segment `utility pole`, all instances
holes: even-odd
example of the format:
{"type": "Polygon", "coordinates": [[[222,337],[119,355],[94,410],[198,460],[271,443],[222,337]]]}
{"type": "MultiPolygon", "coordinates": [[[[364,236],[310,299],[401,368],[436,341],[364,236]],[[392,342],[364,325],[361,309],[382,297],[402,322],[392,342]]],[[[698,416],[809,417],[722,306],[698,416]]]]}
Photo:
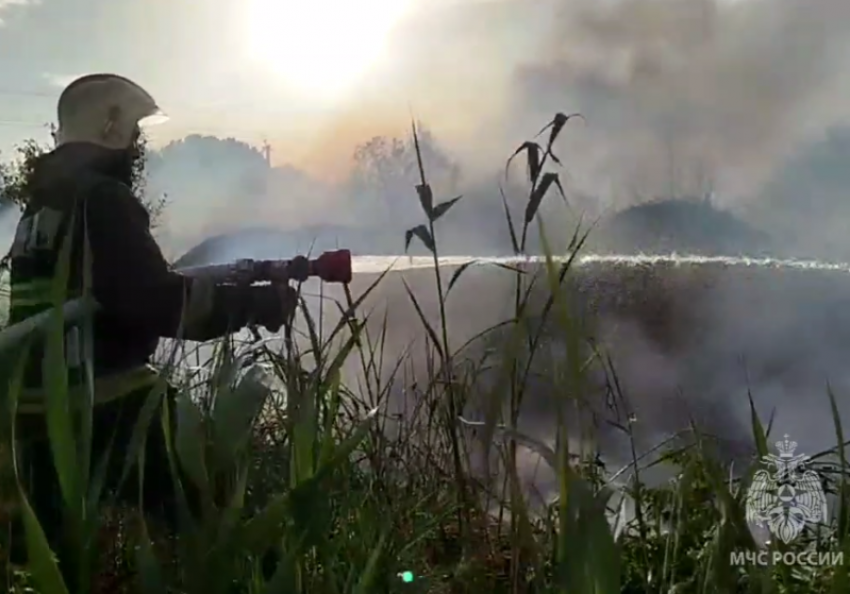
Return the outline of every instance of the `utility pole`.
{"type": "Polygon", "coordinates": [[[263,148],[263,152],[267,165],[271,168],[271,153],[272,149],[268,142],[264,140],[263,148]]]}

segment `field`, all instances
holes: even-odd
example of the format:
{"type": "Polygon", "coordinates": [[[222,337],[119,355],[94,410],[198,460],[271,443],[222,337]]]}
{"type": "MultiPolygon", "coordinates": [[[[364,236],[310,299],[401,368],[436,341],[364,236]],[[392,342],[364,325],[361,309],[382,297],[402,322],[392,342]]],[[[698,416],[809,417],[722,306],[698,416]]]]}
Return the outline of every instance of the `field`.
{"type": "MultiPolygon", "coordinates": [[[[847,467],[843,452],[817,452],[842,442],[843,352],[850,325],[841,307],[850,293],[850,280],[840,271],[740,266],[721,262],[579,262],[440,269],[438,221],[450,208],[436,205],[425,182],[418,189],[426,222],[408,235],[430,247],[436,269],[358,278],[348,293],[329,287],[346,315],[324,312],[318,325],[315,304],[302,314],[293,340],[254,346],[224,341],[199,353],[165,352],[163,376],[183,391],[171,451],[206,497],[203,518],[184,521],[178,535],[167,534],[132,510],[114,509],[78,460],[77,445],[87,443],[85,424],[72,423],[70,411],[84,419],[87,405],[69,406],[62,359],[56,351],[47,371],[57,470],[65,477],[66,518],[80,556],[58,561],[96,592],[350,594],[394,593],[847,592],[848,521],[847,467]],[[775,451],[771,407],[797,402],[786,429],[808,452],[829,496],[830,518],[807,528],[787,544],[750,529],[745,514],[746,493],[759,457],[775,451]],[[825,414],[805,430],[820,441],[812,445],[794,432],[796,421],[822,405],[825,414]],[[535,464],[550,478],[543,498],[533,492],[535,464]],[[630,501],[627,514],[616,506],[630,501]]],[[[27,568],[4,567],[9,590],[61,594],[68,592],[9,460],[7,439],[3,480],[5,511],[23,513],[31,562],[27,568]]],[[[533,166],[526,217],[511,225],[518,253],[545,192],[556,187],[554,178],[533,166]]],[[[45,328],[48,344],[62,344],[56,317],[45,328]]],[[[6,366],[11,404],[16,401],[16,367],[6,366]]],[[[580,256],[583,236],[577,231],[572,246],[580,256]]]]}

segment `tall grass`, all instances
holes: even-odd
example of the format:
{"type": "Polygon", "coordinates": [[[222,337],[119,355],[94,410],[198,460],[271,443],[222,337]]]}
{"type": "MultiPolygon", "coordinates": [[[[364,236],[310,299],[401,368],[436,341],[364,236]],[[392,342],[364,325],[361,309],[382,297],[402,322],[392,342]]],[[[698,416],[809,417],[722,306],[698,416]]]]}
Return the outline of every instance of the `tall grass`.
{"type": "MultiPolygon", "coordinates": [[[[284,334],[282,348],[220,340],[209,360],[188,360],[175,346],[164,359],[161,380],[148,397],[151,412],[169,383],[179,389],[175,435],[168,443],[172,470],[179,464],[202,495],[202,514],[194,518],[182,494],[187,485],[177,480],[181,520],[178,534],[166,534],[137,510],[115,509],[110,493],[103,493],[101,464],[90,465],[92,389],[72,400],[65,375],[62,309],[68,253],[56,280],[52,313],[37,330],[46,340],[47,421],[70,544],[59,560],[49,548],[15,460],[14,420],[28,338],[2,352],[4,378],[2,514],[22,514],[30,562],[26,569],[6,565],[3,578],[8,591],[50,594],[131,591],[139,592],[337,594],[472,592],[599,593],[630,592],[849,592],[846,566],[732,565],[732,553],[787,549],[848,552],[847,464],[842,447],[813,459],[838,507],[835,521],[808,531],[790,546],[757,542],[744,517],[745,488],[755,467],[734,475],[710,454],[710,439],[692,426],[656,448],[663,456],[633,450],[633,463],[614,473],[599,468],[593,448],[570,451],[570,443],[593,444],[595,429],[590,423],[573,436],[568,429],[593,397],[586,384],[590,360],[608,360],[588,343],[563,285],[573,261],[555,265],[548,248],[545,266],[500,265],[515,281],[513,316],[472,340],[490,345],[487,357],[472,367],[460,364],[467,345],[454,344],[445,305],[471,263],[444,275],[439,258],[438,223],[461,198],[437,202],[420,161],[421,183],[415,188],[426,222],[406,231],[405,245],[418,238],[432,254],[439,312],[436,321],[425,314],[419,296],[407,285],[407,294],[420,319],[427,346],[413,368],[427,370],[425,378],[406,375],[407,361],[394,359],[386,345],[387,323],[368,319],[362,303],[384,280],[383,274],[357,298],[347,292],[340,321],[329,329],[302,307],[302,324],[284,334]],[[554,448],[518,431],[517,422],[532,369],[552,339],[566,346],[563,357],[549,361],[559,430],[554,448]],[[558,476],[558,497],[537,514],[522,488],[516,448],[531,448],[558,476]],[[675,476],[669,485],[652,489],[641,482],[642,472],[654,465],[668,465],[675,476]],[[405,389],[403,414],[390,413],[390,395],[405,389]],[[483,422],[462,419],[471,402],[483,409],[483,422]],[[483,373],[496,378],[485,392],[476,378],[483,373]],[[631,500],[635,511],[624,522],[621,504],[631,500]],[[354,361],[358,374],[344,378],[343,366],[354,361]],[[546,296],[542,304],[531,298],[541,287],[546,296]],[[62,578],[73,574],[75,591],[62,578]],[[484,470],[472,472],[480,455],[484,470]]],[[[547,232],[539,210],[547,194],[560,187],[554,146],[570,117],[559,114],[551,121],[545,146],[529,141],[516,152],[525,155],[530,187],[526,210],[518,221],[504,198],[507,229],[518,257],[524,253],[529,230],[536,224],[545,247],[547,232]]],[[[123,474],[135,473],[149,423],[172,427],[166,408],[162,418],[140,417],[123,474]]],[[[752,409],[752,434],[759,453],[766,454],[769,432],[752,409]]],[[[845,441],[833,394],[824,395],[833,407],[837,444],[845,441]]],[[[588,233],[576,230],[569,248],[574,258],[588,233]]],[[[620,382],[609,363],[610,384],[616,392],[620,382]]],[[[619,428],[629,436],[635,417],[619,428]]],[[[84,335],[91,341],[90,323],[83,322],[84,335]]]]}

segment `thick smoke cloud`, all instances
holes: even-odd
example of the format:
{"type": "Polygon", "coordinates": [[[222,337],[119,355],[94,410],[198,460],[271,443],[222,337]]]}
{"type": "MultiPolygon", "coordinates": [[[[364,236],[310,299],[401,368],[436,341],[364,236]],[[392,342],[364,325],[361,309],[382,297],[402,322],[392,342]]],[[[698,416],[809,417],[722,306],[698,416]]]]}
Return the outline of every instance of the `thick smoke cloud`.
{"type": "Polygon", "coordinates": [[[514,110],[523,116],[520,124],[528,130],[529,120],[557,110],[581,111],[590,122],[571,133],[570,170],[589,187],[618,204],[635,199],[712,191],[737,197],[753,195],[780,161],[801,142],[846,119],[850,111],[841,97],[850,80],[846,75],[846,51],[850,37],[850,4],[839,0],[616,0],[566,0],[557,3],[542,51],[517,71],[514,110]]]}
{"type": "MultiPolygon", "coordinates": [[[[398,111],[387,114],[405,122],[407,101],[416,96],[418,111],[432,102],[436,107],[422,114],[441,139],[442,115],[455,122],[461,110],[470,123],[444,141],[459,152],[467,186],[457,190],[468,195],[470,179],[479,197],[460,203],[472,213],[465,228],[466,248],[481,246],[493,235],[505,237],[495,173],[513,149],[558,111],[583,113],[588,123],[570,125],[558,150],[567,167],[567,187],[582,209],[598,213],[651,198],[716,193],[716,202],[744,209],[758,228],[771,233],[778,211],[787,213],[785,230],[801,220],[797,201],[824,183],[823,172],[803,160],[799,168],[811,172],[803,186],[779,175],[788,159],[850,116],[841,92],[850,88],[842,60],[850,38],[850,4],[843,0],[562,0],[512,5],[521,13],[508,28],[526,41],[509,60],[494,50],[460,52],[477,38],[489,49],[497,35],[478,22],[498,23],[505,4],[481,4],[420,26],[443,35],[408,35],[412,42],[400,45],[397,61],[406,78],[425,80],[423,93],[392,97],[398,111]],[[465,55],[463,77],[438,57],[465,55]],[[472,66],[500,71],[485,84],[472,77],[472,66]],[[470,96],[481,102],[480,109],[470,109],[470,96]]],[[[848,323],[842,305],[849,290],[841,278],[825,281],[817,273],[696,268],[690,274],[674,268],[655,275],[590,271],[585,293],[610,303],[598,313],[598,331],[613,358],[623,386],[639,417],[640,446],[647,447],[693,420],[728,439],[727,458],[749,453],[747,394],[749,388],[764,419],[777,410],[777,431],[788,430],[808,453],[833,444],[825,387],[828,379],[840,393],[850,389],[850,381],[841,374],[848,323]]],[[[510,279],[488,272],[464,279],[453,292],[448,315],[454,344],[509,316],[510,279]]],[[[389,310],[388,352],[403,353],[414,339],[422,348],[423,331],[398,278],[390,278],[368,305],[389,310]]],[[[543,381],[529,394],[521,425],[543,440],[552,433],[553,391],[543,381]]],[[[337,194],[321,202],[327,217],[369,210],[365,195],[337,194]]],[[[407,275],[429,316],[437,316],[432,285],[420,275],[407,275]]],[[[305,217],[312,203],[306,199],[300,221],[297,209],[289,209],[285,228],[299,227],[304,221],[332,223],[305,217]]],[[[814,230],[824,217],[804,219],[808,247],[825,238],[814,230]]],[[[601,434],[602,445],[624,455],[625,445],[615,432],[601,434]]],[[[235,243],[242,258],[259,249],[248,233],[235,243]]],[[[391,198],[416,206],[411,187],[405,197],[399,185],[391,198]]],[[[239,210],[230,208],[219,220],[232,219],[239,210]]],[[[275,240],[269,241],[262,254],[273,255],[275,240]]],[[[328,145],[340,144],[335,128],[328,145]]],[[[843,166],[823,158],[831,171],[843,166]]],[[[335,159],[351,155],[334,148],[335,159]]],[[[377,84],[373,95],[385,94],[377,84]]]]}
{"type": "MultiPolygon", "coordinates": [[[[752,205],[769,203],[773,195],[790,191],[780,175],[790,159],[834,127],[850,121],[850,103],[842,99],[850,88],[843,61],[850,38],[850,4],[837,0],[542,0],[531,2],[478,2],[430,11],[401,26],[392,45],[390,65],[369,80],[312,139],[317,168],[296,183],[292,178],[274,182],[247,208],[240,208],[245,191],[236,175],[229,191],[230,208],[218,207],[216,221],[198,232],[208,235],[268,223],[287,230],[305,224],[360,224],[369,196],[340,190],[351,170],[356,146],[377,135],[407,137],[411,110],[427,124],[461,169],[462,183],[451,191],[481,198],[462,206],[471,212],[467,246],[472,251],[493,233],[482,226],[502,225],[498,179],[506,157],[557,111],[582,113],[587,121],[569,125],[557,149],[565,164],[564,181],[574,206],[592,216],[651,198],[714,194],[714,203],[746,212],[755,226],[767,232],[777,221],[752,205]]],[[[394,191],[394,202],[416,206],[412,188],[394,191]]],[[[817,179],[794,193],[818,192],[817,179]]],[[[225,171],[229,168],[220,161],[207,168],[225,171]]]]}

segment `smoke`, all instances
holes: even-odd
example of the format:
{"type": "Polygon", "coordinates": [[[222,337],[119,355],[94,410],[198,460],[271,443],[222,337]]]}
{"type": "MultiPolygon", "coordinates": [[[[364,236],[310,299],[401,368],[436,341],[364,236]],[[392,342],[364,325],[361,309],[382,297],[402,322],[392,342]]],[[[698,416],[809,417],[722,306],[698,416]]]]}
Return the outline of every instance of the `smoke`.
{"type": "MultiPolygon", "coordinates": [[[[735,260],[711,262],[685,258],[653,262],[624,258],[619,261],[590,262],[574,268],[566,285],[586,332],[612,361],[617,382],[612,382],[611,368],[598,362],[591,366],[582,398],[598,415],[597,443],[606,462],[614,469],[630,460],[629,438],[607,421],[631,426],[637,451],[644,452],[694,423],[703,433],[720,439],[716,451],[724,461],[748,464],[754,453],[750,408],[750,397],[764,426],[771,426],[770,442],[786,433],[798,441],[805,452],[813,454],[836,446],[836,436],[827,390],[836,394],[839,417],[845,420],[850,410],[844,396],[850,385],[843,360],[850,329],[850,321],[842,305],[850,296],[847,273],[825,268],[758,264],[735,260]]],[[[542,440],[554,434],[555,411],[572,400],[553,375],[553,369],[566,368],[566,335],[557,322],[548,323],[550,357],[538,351],[525,391],[520,423],[525,432],[542,440]]],[[[469,284],[454,295],[474,301],[478,289],[469,284]]],[[[483,308],[469,306],[466,320],[485,318],[483,308]]],[[[552,484],[537,484],[540,489],[554,488],[552,484]]],[[[590,361],[589,350],[578,357],[590,361]]],[[[495,371],[488,379],[498,381],[495,371]]]]}
{"type": "MultiPolygon", "coordinates": [[[[362,196],[336,190],[334,184],[347,180],[355,146],[378,134],[407,135],[412,110],[457,157],[467,184],[457,190],[466,196],[437,226],[448,238],[459,237],[457,251],[485,248],[491,253],[504,244],[491,241],[495,235],[507,240],[497,183],[505,157],[558,112],[582,112],[587,124],[575,122],[565,130],[558,153],[563,159],[570,196],[590,196],[584,207],[602,210],[655,197],[712,193],[733,206],[769,199],[788,156],[850,118],[843,59],[850,39],[850,4],[846,0],[532,0],[473,3],[417,17],[397,31],[392,58],[357,95],[311,134],[308,148],[291,150],[312,176],[270,174],[261,152],[231,144],[221,151],[209,139],[196,138],[162,152],[173,165],[166,217],[173,233],[199,236],[261,226],[284,230],[280,235],[247,233],[228,245],[208,244],[196,264],[240,258],[291,256],[316,240],[328,240],[327,228],[293,233],[306,225],[338,225],[331,230],[340,247],[356,247],[355,253],[403,252],[403,225],[375,232],[375,219],[363,215],[383,206],[362,196]],[[452,218],[467,209],[471,214],[456,236],[448,236],[452,218]],[[342,228],[359,212],[365,226],[355,230],[342,228]]],[[[629,296],[632,306],[612,306],[600,314],[598,330],[611,354],[645,431],[646,446],[660,435],[682,428],[693,417],[737,446],[747,442],[748,387],[765,419],[774,407],[782,415],[778,430],[786,430],[809,452],[830,444],[827,379],[839,390],[850,388],[850,380],[842,376],[842,351],[850,337],[850,320],[842,312],[849,291],[837,273],[827,283],[809,271],[794,274],[791,282],[783,270],[698,275],[651,288],[651,273],[623,273],[622,279],[596,269],[586,290],[612,302],[629,296]]],[[[502,271],[465,275],[452,291],[447,315],[454,345],[509,317],[513,278],[502,271]]],[[[382,307],[389,315],[386,353],[404,353],[411,341],[424,342],[424,330],[398,277],[390,276],[368,303],[375,324],[383,324],[382,307]]],[[[551,431],[552,393],[542,384],[527,396],[525,428],[542,437],[551,431]]],[[[428,273],[405,275],[432,322],[439,310],[428,273]]],[[[404,196],[400,188],[390,198],[418,206],[412,183],[404,196]]],[[[824,181],[813,168],[809,186],[794,189],[802,195],[824,181]]],[[[804,229],[814,243],[824,236],[814,223],[804,229]]],[[[358,277],[362,291],[374,278],[358,277]]],[[[671,278],[673,268],[653,275],[671,278]]],[[[754,210],[757,220],[768,220],[767,214],[754,210]]]]}
{"type": "Polygon", "coordinates": [[[513,110],[523,113],[522,124],[555,110],[583,112],[589,123],[571,133],[570,170],[587,187],[616,202],[708,191],[739,197],[752,195],[797,144],[848,118],[847,103],[838,99],[850,80],[845,74],[845,52],[850,36],[850,4],[837,0],[615,0],[574,0],[559,2],[541,52],[517,70],[513,110]]]}
{"type": "Polygon", "coordinates": [[[411,114],[424,121],[457,158],[466,180],[465,194],[476,183],[498,203],[500,198],[492,174],[501,169],[507,156],[557,112],[582,112],[587,122],[568,125],[557,150],[565,165],[564,182],[575,203],[594,214],[657,197],[715,194],[716,204],[738,207],[762,200],[761,190],[782,170],[787,158],[829,129],[850,121],[848,103],[842,99],[850,88],[843,61],[850,38],[850,5],[839,0],[511,0],[461,3],[422,11],[397,28],[386,62],[321,123],[296,158],[316,177],[338,181],[346,178],[355,146],[378,134],[401,137],[408,135],[411,114]]]}
{"type": "MultiPolygon", "coordinates": [[[[469,249],[505,232],[495,175],[510,153],[557,112],[581,112],[588,123],[568,127],[559,146],[570,194],[591,196],[585,207],[623,206],[649,198],[714,193],[732,205],[770,198],[762,192],[793,152],[850,116],[841,99],[850,82],[843,72],[842,56],[850,37],[850,4],[843,0],[558,0],[471,4],[410,23],[398,33],[392,64],[313,135],[309,150],[301,152],[313,176],[330,183],[347,179],[355,146],[378,134],[405,137],[412,110],[458,158],[466,179],[483,187],[458,189],[467,197],[439,223],[440,231],[464,207],[488,216],[472,216],[464,234],[469,249]]],[[[584,296],[609,303],[596,313],[598,332],[614,362],[624,394],[636,413],[639,451],[695,420],[705,430],[727,438],[725,457],[738,458],[750,448],[748,391],[764,420],[777,411],[776,433],[788,432],[808,454],[833,444],[826,381],[840,393],[850,388],[841,356],[850,328],[841,304],[850,291],[838,272],[828,282],[811,272],[709,270],[705,266],[606,270],[605,266],[585,271],[584,296]]],[[[401,281],[410,283],[426,316],[435,324],[439,309],[429,271],[387,277],[365,306],[374,336],[386,324],[386,357],[408,353],[420,381],[427,375],[423,327],[401,281]]],[[[513,277],[503,271],[474,271],[456,284],[446,313],[454,346],[510,316],[513,277]]],[[[382,207],[362,196],[340,193],[345,200],[317,202],[310,193],[287,201],[286,217],[258,205],[287,196],[287,185],[259,191],[249,208],[219,209],[218,216],[244,227],[261,223],[293,229],[309,223],[339,223],[348,214],[382,207]]],[[[288,256],[304,242],[289,232],[262,241],[247,233],[230,245],[206,246],[220,258],[288,256]]],[[[529,386],[521,419],[522,428],[544,441],[550,434],[557,393],[545,380],[529,386]]],[[[339,243],[348,248],[358,239],[401,253],[405,220],[379,237],[372,225],[339,243]]],[[[627,458],[625,439],[611,429],[600,434],[601,446],[614,458],[627,458]]],[[[391,198],[417,207],[412,186],[404,195],[399,187],[391,198]]],[[[353,289],[355,296],[375,279],[360,275],[353,289]]],[[[605,379],[597,367],[591,378],[600,393],[605,379]]],[[[403,382],[398,383],[395,406],[405,399],[403,382]]],[[[341,291],[330,287],[327,292],[341,301],[341,291]]],[[[227,185],[217,176],[210,185],[227,185]]]]}

